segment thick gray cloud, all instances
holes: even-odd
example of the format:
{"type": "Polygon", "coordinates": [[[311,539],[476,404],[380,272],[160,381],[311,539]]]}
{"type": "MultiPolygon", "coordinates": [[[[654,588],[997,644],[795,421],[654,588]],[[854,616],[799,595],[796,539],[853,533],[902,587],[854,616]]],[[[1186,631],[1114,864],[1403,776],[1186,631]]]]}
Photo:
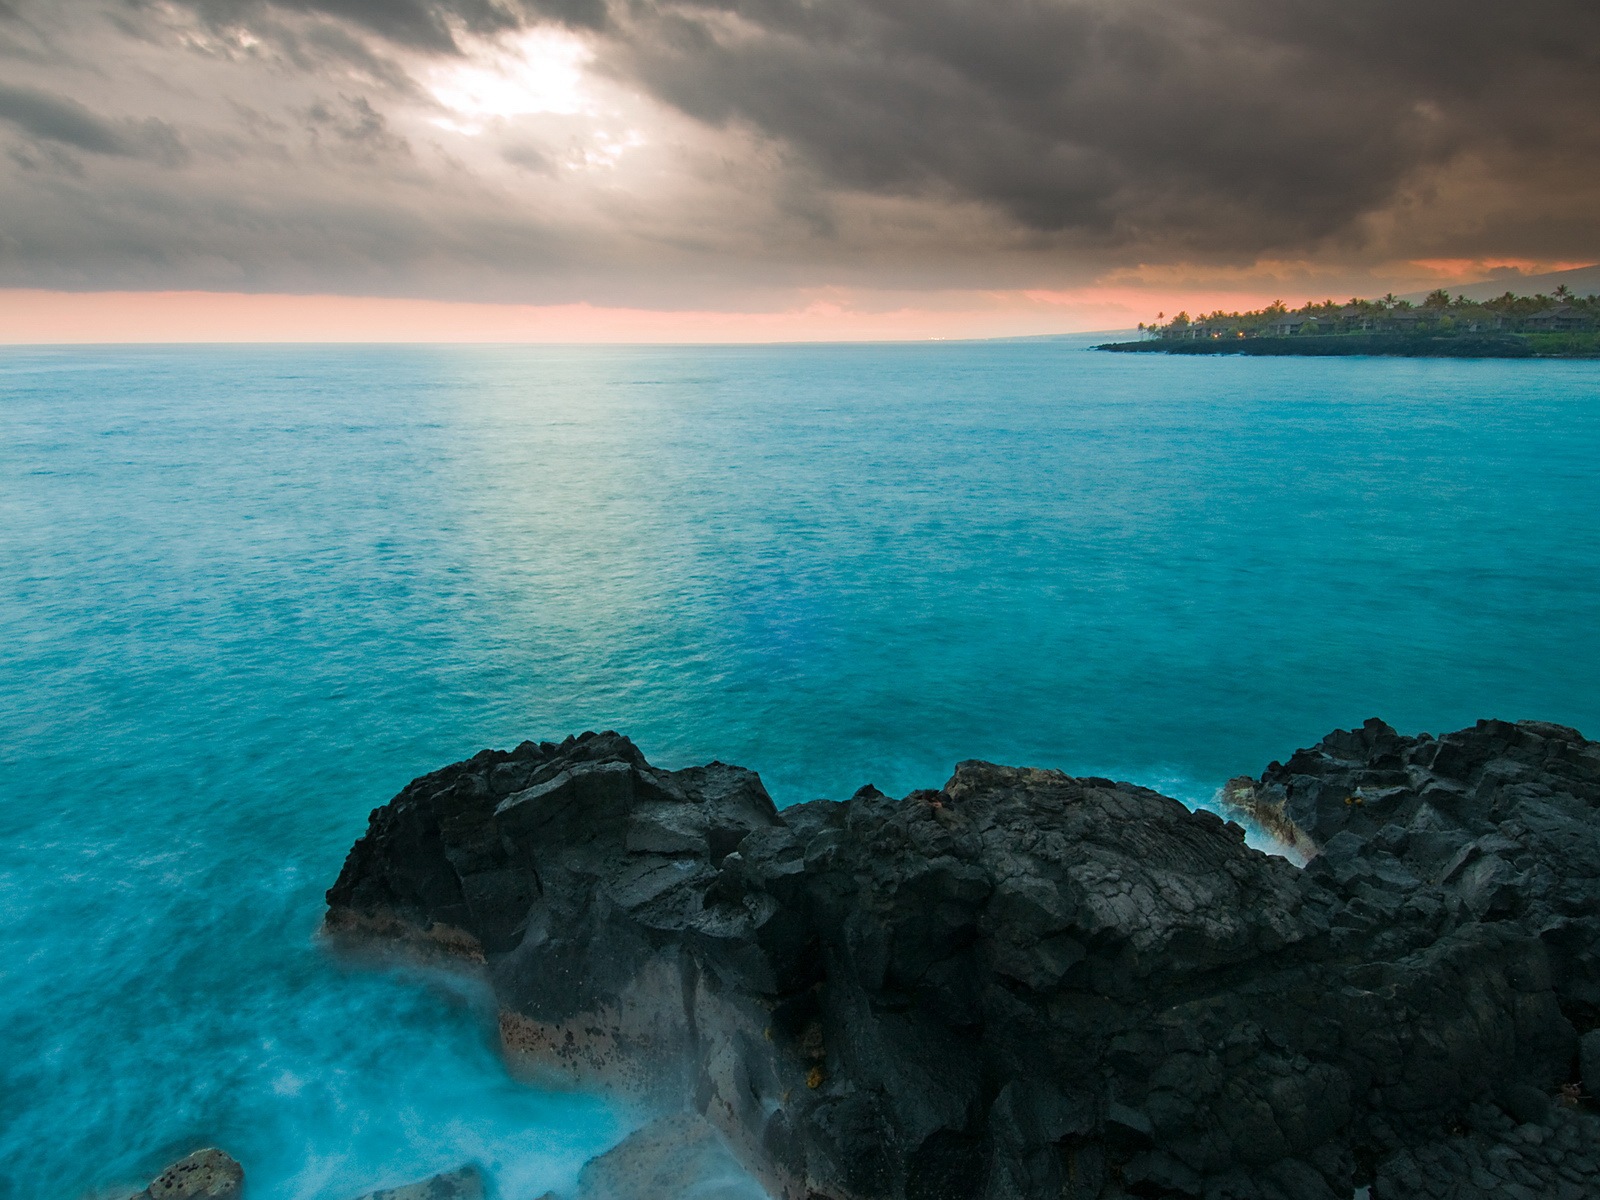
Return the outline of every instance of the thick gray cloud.
{"type": "Polygon", "coordinates": [[[172,127],[158,120],[149,119],[139,122],[105,120],[69,98],[27,88],[10,87],[0,83],[0,118],[32,137],[97,154],[150,158],[169,165],[179,164],[187,160],[187,152],[172,127]]]}
{"type": "Polygon", "coordinates": [[[10,87],[0,84],[0,118],[10,122],[23,131],[36,137],[69,145],[95,153],[110,154],[128,154],[127,141],[113,126],[70,99],[31,89],[10,87]]]}
{"type": "Polygon", "coordinates": [[[340,20],[400,45],[441,53],[459,53],[457,33],[497,34],[543,18],[585,28],[602,28],[606,19],[605,0],[509,0],[499,3],[489,0],[186,0],[187,4],[215,26],[247,26],[272,18],[272,11],[314,14],[340,20]]]}
{"type": "MultiPolygon", "coordinates": [[[[836,185],[878,190],[935,189],[995,205],[1027,228],[1072,231],[1141,251],[1241,254],[1303,250],[1395,200],[1420,173],[1468,155],[1492,159],[1523,180],[1527,205],[1545,208],[1558,173],[1539,164],[1571,164],[1593,154],[1600,131],[1600,8],[1586,0],[1540,0],[1512,7],[1492,0],[1189,0],[694,0],[632,4],[621,68],[672,103],[708,121],[745,121],[787,144],[836,185]]],[[[1600,160],[1594,160],[1578,182],[1584,200],[1600,199],[1600,160]]]]}
{"type": "MultiPolygon", "coordinates": [[[[708,304],[797,284],[993,287],[1064,285],[1132,264],[1194,263],[1243,268],[1260,259],[1312,261],[1334,271],[1418,258],[1600,259],[1600,8],[1590,0],[1406,0],[529,0],[0,0],[0,285],[240,287],[649,302],[669,294],[708,304]],[[450,70],[492,68],[541,26],[584,38],[603,98],[503,106],[449,98],[450,70]]],[[[563,68],[530,58],[533,76],[563,68]]]]}

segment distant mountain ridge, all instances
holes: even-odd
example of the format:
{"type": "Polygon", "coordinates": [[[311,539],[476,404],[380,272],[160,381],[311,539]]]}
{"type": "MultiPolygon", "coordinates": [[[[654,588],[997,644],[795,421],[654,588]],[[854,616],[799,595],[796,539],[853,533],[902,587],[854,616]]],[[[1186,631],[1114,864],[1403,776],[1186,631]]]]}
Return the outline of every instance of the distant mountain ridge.
{"type": "MultiPolygon", "coordinates": [[[[1444,288],[1453,295],[1481,301],[1500,297],[1508,291],[1520,296],[1550,295],[1557,286],[1565,285],[1571,294],[1578,296],[1600,294],[1600,263],[1564,271],[1532,275],[1509,271],[1475,283],[1444,288]]],[[[1428,296],[1428,290],[1403,295],[1398,298],[1419,304],[1428,296]]]]}

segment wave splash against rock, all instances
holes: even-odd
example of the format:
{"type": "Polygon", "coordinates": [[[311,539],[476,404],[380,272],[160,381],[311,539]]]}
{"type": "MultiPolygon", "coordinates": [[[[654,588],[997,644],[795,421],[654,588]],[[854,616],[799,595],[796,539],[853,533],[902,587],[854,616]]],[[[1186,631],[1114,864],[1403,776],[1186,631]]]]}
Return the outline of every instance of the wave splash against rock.
{"type": "Polygon", "coordinates": [[[1425,1194],[1577,1197],[1600,1194],[1599,1122],[1579,1101],[1579,1039],[1600,1021],[1600,747],[1561,725],[1491,722],[1441,737],[1405,737],[1372,720],[1228,787],[1224,799],[1316,853],[1306,869],[1246,847],[1240,826],[1131,784],[967,761],[942,788],[891,799],[873,789],[777,811],[754,772],[722,764],[665,772],[615,732],[488,752],[417,780],[373,816],[328,895],[330,934],[456,958],[485,973],[501,1006],[501,1037],[511,1058],[703,1114],[774,1197],[791,1200],[1164,1196],[1244,1200],[1344,1200],[1361,1184],[1383,1199],[1425,1194]]]}

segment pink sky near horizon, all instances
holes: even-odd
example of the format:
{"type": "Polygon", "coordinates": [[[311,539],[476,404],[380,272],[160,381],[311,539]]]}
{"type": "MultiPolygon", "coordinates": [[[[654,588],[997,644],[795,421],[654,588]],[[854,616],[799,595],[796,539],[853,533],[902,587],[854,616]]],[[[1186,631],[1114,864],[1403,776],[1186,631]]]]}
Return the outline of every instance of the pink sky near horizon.
{"type": "Polygon", "coordinates": [[[986,291],[933,293],[914,303],[840,291],[809,297],[788,310],[762,312],[657,310],[575,304],[544,306],[376,297],[190,292],[72,292],[0,289],[0,344],[399,342],[474,343],[669,343],[970,339],[1131,329],[1163,312],[1250,309],[1279,297],[1256,291],[1202,291],[1130,286],[1093,286],[1063,291],[986,291]]]}

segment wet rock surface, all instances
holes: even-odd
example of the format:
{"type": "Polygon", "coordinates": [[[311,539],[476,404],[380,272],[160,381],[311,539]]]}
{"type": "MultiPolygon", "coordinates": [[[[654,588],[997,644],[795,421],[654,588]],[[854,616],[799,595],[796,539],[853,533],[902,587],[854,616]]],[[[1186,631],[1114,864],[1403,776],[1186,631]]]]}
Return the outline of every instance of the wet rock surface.
{"type": "Polygon", "coordinates": [[[394,1188],[375,1191],[362,1196],[359,1200],[484,1200],[485,1192],[483,1177],[477,1168],[469,1165],[454,1171],[439,1174],[422,1181],[394,1188]]]}
{"type": "Polygon", "coordinates": [[[720,764],[662,772],[616,733],[486,753],[418,780],[375,814],[328,897],[330,934],[454,957],[486,975],[502,1005],[501,1034],[513,1061],[612,1083],[703,1116],[772,1195],[787,1198],[1199,1197],[1244,1200],[1343,1200],[1364,1185],[1373,1198],[1600,1195],[1596,1119],[1581,1097],[1600,1000],[1600,747],[1557,725],[1493,722],[1437,738],[1404,736],[1374,720],[1229,785],[1226,800],[1246,813],[1273,814],[1313,857],[1305,869],[1245,847],[1241,827],[1129,783],[965,762],[943,788],[892,799],[873,790],[776,811],[754,773],[720,764]]]}
{"type": "Polygon", "coordinates": [[[728,1149],[724,1140],[704,1117],[684,1113],[665,1116],[638,1130],[613,1149],[590,1161],[580,1174],[576,1200],[669,1200],[686,1197],[695,1200],[765,1200],[763,1192],[728,1149]]]}
{"type": "Polygon", "coordinates": [[[1587,1112],[1557,1106],[1539,1119],[1519,1125],[1514,1117],[1490,1103],[1471,1105],[1457,1134],[1394,1153],[1380,1165],[1372,1194],[1379,1197],[1431,1197],[1440,1200],[1487,1200],[1504,1197],[1520,1200],[1585,1200],[1598,1194],[1595,1181],[1600,1175],[1600,1118],[1587,1112]]]}
{"type": "Polygon", "coordinates": [[[220,1149],[206,1148],[193,1153],[166,1168],[133,1200],[235,1200],[240,1196],[245,1174],[239,1163],[220,1149]]]}
{"type": "MultiPolygon", "coordinates": [[[[240,1164],[223,1150],[208,1148],[193,1153],[166,1168],[144,1191],[127,1196],[125,1200],[238,1200],[242,1193],[245,1172],[240,1164]]],[[[484,1200],[486,1191],[482,1174],[476,1166],[466,1165],[454,1171],[442,1173],[412,1184],[365,1193],[359,1200],[484,1200]]]]}

